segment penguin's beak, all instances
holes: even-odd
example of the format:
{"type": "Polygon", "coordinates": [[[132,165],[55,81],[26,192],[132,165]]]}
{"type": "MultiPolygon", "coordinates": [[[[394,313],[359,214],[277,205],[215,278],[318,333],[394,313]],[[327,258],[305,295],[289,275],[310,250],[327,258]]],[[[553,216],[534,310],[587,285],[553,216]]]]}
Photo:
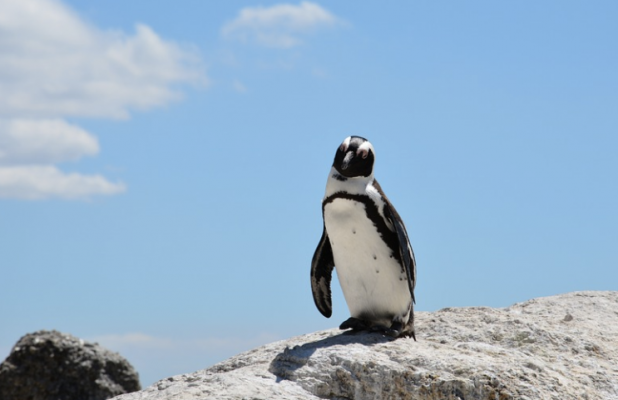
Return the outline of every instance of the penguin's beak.
{"type": "Polygon", "coordinates": [[[341,167],[342,170],[346,170],[348,167],[350,162],[354,156],[354,152],[353,151],[349,151],[345,156],[342,162],[341,167]]]}

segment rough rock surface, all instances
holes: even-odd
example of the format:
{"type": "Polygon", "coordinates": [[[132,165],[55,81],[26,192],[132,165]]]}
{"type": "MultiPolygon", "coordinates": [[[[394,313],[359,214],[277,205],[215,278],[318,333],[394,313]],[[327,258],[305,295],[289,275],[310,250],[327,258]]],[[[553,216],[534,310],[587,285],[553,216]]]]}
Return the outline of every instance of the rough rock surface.
{"type": "Polygon", "coordinates": [[[410,339],[391,340],[378,334],[342,334],[337,330],[317,332],[270,344],[239,355],[205,370],[164,380],[140,392],[120,396],[115,400],[256,399],[372,399],[463,400],[484,399],[501,400],[574,399],[605,400],[618,399],[618,292],[580,292],[531,300],[502,309],[480,307],[443,309],[432,313],[421,312],[417,314],[417,343],[410,339]]]}
{"type": "Polygon", "coordinates": [[[103,348],[97,344],[89,343],[69,335],[53,331],[39,331],[24,336],[18,341],[7,358],[0,366],[0,400],[101,400],[140,389],[138,375],[132,366],[121,356],[103,348]]]}

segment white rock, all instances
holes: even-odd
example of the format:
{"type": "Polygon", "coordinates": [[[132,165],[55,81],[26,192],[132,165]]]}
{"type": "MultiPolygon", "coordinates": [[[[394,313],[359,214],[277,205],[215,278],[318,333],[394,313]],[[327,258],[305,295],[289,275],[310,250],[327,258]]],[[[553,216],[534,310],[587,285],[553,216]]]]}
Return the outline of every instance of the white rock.
{"type": "Polygon", "coordinates": [[[535,299],[503,309],[479,307],[445,309],[430,313],[416,312],[417,342],[410,339],[393,340],[377,334],[343,334],[337,329],[313,333],[270,344],[234,357],[205,370],[164,380],[142,391],[119,396],[116,400],[254,399],[383,399],[452,400],[494,399],[498,400],[555,399],[591,399],[618,400],[618,292],[578,292],[558,296],[535,299]]]}

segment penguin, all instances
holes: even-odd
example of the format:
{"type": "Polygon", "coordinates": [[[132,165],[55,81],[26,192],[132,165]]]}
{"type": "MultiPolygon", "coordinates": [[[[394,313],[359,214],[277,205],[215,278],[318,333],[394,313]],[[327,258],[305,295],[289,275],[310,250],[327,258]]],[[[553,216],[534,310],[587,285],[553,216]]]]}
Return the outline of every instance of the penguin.
{"type": "Polygon", "coordinates": [[[343,330],[378,332],[391,337],[415,337],[413,307],[415,302],[414,291],[416,280],[416,262],[404,223],[374,177],[375,152],[371,143],[363,137],[351,136],[345,139],[337,150],[327,181],[325,196],[322,201],[323,233],[313,256],[311,266],[311,285],[314,302],[319,311],[328,319],[332,314],[332,305],[330,284],[334,267],[351,316],[339,326],[343,330]]]}

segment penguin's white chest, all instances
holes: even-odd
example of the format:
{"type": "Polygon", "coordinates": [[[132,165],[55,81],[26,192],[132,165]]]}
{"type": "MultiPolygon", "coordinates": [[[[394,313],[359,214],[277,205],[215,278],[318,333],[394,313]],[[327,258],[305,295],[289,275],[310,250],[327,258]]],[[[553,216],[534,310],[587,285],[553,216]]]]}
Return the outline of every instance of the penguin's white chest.
{"type": "Polygon", "coordinates": [[[335,267],[351,316],[375,322],[389,327],[394,317],[406,317],[411,303],[411,297],[405,272],[384,241],[373,223],[367,216],[364,204],[353,200],[338,198],[328,203],[324,209],[324,221],[333,252],[335,267]]]}

